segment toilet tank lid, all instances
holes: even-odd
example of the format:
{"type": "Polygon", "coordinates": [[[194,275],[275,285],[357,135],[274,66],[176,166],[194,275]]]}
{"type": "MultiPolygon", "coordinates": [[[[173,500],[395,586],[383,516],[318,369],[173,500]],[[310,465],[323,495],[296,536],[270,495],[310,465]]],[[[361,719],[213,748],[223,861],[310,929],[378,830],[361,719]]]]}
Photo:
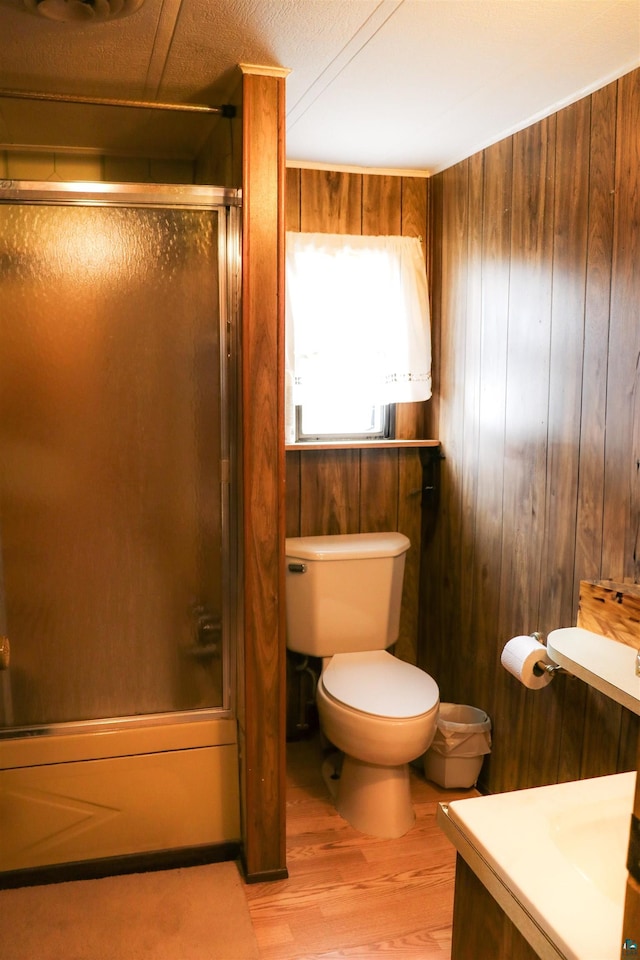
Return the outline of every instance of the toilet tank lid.
{"type": "Polygon", "coordinates": [[[286,538],[286,556],[309,560],[343,560],[400,556],[410,548],[410,540],[399,532],[384,532],[380,533],[370,533],[286,538]]]}

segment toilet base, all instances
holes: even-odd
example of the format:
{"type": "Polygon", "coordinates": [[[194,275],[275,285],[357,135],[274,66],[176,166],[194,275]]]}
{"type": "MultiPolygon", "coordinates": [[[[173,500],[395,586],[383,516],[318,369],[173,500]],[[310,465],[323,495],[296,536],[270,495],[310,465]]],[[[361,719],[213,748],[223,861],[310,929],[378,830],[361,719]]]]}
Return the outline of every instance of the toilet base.
{"type": "Polygon", "coordinates": [[[415,815],[411,801],[409,768],[407,763],[397,766],[383,766],[362,762],[345,754],[339,779],[335,790],[336,781],[327,779],[334,769],[333,765],[325,763],[323,771],[328,788],[334,799],[337,812],[354,827],[364,834],[385,839],[393,839],[403,836],[415,823],[415,815]]]}

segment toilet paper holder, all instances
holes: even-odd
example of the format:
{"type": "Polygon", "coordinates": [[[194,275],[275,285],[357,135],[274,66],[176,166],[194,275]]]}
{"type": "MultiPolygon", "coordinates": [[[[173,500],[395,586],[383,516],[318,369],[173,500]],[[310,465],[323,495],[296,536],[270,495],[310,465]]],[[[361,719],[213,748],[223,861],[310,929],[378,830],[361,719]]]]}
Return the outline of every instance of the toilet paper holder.
{"type": "MultiPolygon", "coordinates": [[[[534,668],[534,673],[540,676],[545,672],[549,674],[553,677],[558,673],[566,673],[567,671],[562,667],[560,665],[553,662],[549,663],[545,663],[542,661],[538,661],[534,668]]],[[[537,631],[534,631],[529,635],[540,643],[546,646],[546,639],[543,634],[537,631]]]]}

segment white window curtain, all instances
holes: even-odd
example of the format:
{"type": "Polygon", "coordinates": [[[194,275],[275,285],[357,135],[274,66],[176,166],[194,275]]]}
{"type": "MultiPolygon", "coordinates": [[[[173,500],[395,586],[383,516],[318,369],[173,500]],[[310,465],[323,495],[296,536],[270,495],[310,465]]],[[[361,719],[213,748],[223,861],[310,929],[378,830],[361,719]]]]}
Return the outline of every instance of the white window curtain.
{"type": "Polygon", "coordinates": [[[286,395],[288,434],[292,423],[294,407],[332,394],[378,404],[421,401],[431,397],[431,357],[430,324],[426,272],[420,241],[416,238],[393,236],[361,236],[288,232],[286,248],[286,395]]]}

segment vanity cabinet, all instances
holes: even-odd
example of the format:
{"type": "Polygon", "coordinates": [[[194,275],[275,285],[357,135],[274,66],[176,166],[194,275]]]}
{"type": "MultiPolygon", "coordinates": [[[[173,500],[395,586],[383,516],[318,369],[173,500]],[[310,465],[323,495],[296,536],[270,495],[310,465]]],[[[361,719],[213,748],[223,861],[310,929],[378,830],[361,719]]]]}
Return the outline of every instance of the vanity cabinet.
{"type": "Polygon", "coordinates": [[[494,960],[537,960],[538,956],[460,855],[457,854],[451,960],[477,960],[484,957],[494,960]]]}

